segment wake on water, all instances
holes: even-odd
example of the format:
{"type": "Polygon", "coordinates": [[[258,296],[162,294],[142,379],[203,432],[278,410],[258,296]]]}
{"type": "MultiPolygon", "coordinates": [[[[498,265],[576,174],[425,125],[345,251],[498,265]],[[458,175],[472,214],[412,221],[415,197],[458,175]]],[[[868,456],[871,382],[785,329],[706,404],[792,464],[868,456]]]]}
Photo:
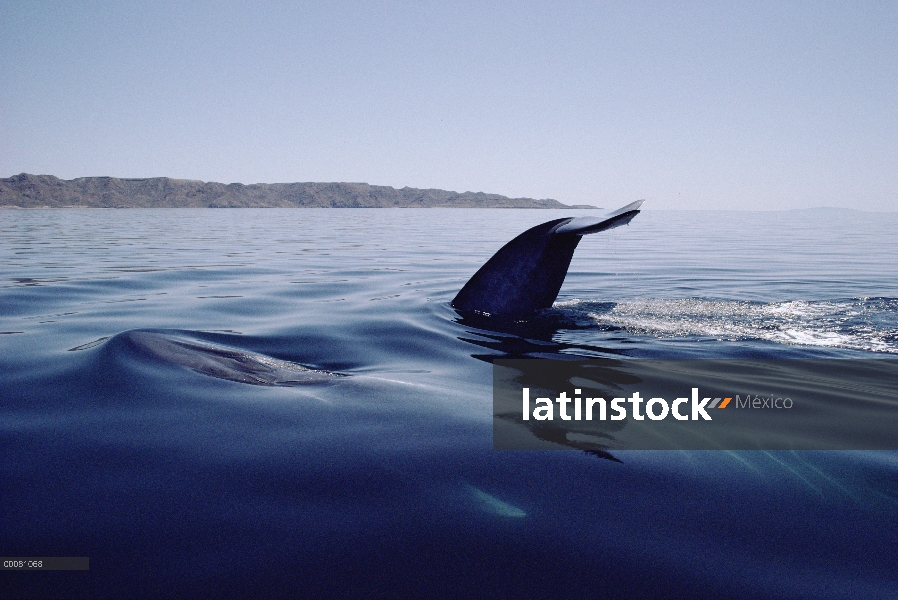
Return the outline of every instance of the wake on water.
{"type": "Polygon", "coordinates": [[[615,303],[587,301],[577,299],[555,303],[554,308],[561,311],[580,326],[597,326],[613,329],[623,329],[632,334],[653,336],[659,338],[708,337],[723,341],[762,340],[793,345],[810,345],[890,353],[898,353],[898,298],[859,298],[811,301],[797,300],[769,303],[695,298],[675,299],[641,299],[615,303]]]}

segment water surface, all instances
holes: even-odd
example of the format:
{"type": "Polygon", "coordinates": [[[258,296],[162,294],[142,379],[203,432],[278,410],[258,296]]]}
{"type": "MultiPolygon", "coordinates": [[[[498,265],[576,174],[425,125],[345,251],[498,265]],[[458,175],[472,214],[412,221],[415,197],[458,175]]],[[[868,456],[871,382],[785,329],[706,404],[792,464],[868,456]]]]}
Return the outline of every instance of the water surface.
{"type": "Polygon", "coordinates": [[[0,586],[3,597],[317,596],[436,596],[509,597],[636,595],[723,597],[885,597],[898,594],[894,569],[898,531],[898,452],[618,452],[615,462],[582,452],[500,452],[491,450],[491,359],[564,355],[642,358],[873,358],[898,355],[898,215],[837,211],[739,212],[643,212],[627,227],[583,238],[555,307],[524,323],[508,324],[459,314],[447,304],[469,276],[504,243],[531,225],[573,214],[564,211],[435,209],[2,210],[0,224],[0,467],[3,513],[0,544],[6,556],[90,556],[90,572],[6,573],[0,586]],[[215,375],[224,367],[183,368],[133,342],[148,332],[195,347],[242,353],[270,366],[281,380],[246,382],[215,375]],[[334,378],[293,385],[290,373],[335,373],[334,378]]]}

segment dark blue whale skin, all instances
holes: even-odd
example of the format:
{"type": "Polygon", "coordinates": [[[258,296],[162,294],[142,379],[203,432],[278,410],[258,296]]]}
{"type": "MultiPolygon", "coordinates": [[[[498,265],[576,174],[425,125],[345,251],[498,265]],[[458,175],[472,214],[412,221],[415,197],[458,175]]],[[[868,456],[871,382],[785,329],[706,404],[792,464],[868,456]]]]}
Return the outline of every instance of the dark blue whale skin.
{"type": "Polygon", "coordinates": [[[113,336],[105,345],[116,348],[122,355],[129,353],[141,360],[152,360],[187,368],[199,374],[240,383],[265,386],[296,386],[329,383],[341,376],[325,370],[313,368],[246,350],[211,343],[194,337],[191,332],[175,331],[129,330],[113,336]]]}
{"type": "Polygon", "coordinates": [[[513,318],[523,317],[537,310],[551,307],[557,297],[568,270],[573,254],[583,235],[600,232],[629,223],[640,211],[641,199],[603,217],[564,218],[543,223],[524,232],[506,244],[476,272],[450,303],[457,309],[513,318]]]}

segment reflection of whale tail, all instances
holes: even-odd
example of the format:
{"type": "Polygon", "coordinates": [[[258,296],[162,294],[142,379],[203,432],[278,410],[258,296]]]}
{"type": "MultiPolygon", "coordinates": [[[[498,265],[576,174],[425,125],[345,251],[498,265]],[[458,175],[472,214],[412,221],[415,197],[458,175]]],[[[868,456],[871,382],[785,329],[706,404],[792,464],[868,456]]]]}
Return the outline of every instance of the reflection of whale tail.
{"type": "Polygon", "coordinates": [[[525,315],[535,310],[550,307],[555,300],[564,280],[574,252],[582,236],[627,224],[638,214],[643,201],[639,200],[603,217],[564,218],[547,222],[527,230],[509,242],[478,270],[451,302],[455,308],[516,317],[525,315]]]}

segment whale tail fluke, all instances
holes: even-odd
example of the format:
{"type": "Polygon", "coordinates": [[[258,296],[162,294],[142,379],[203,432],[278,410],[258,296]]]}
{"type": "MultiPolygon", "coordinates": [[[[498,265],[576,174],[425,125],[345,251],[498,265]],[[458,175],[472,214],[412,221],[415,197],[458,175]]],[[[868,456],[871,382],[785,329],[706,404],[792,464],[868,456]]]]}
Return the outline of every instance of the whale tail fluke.
{"type": "Polygon", "coordinates": [[[453,299],[452,306],[458,309],[516,318],[524,316],[536,310],[551,307],[557,296],[564,280],[574,252],[582,236],[603,231],[627,224],[639,213],[643,200],[639,200],[601,217],[564,218],[547,222],[527,230],[509,242],[478,270],[453,299]]]}

